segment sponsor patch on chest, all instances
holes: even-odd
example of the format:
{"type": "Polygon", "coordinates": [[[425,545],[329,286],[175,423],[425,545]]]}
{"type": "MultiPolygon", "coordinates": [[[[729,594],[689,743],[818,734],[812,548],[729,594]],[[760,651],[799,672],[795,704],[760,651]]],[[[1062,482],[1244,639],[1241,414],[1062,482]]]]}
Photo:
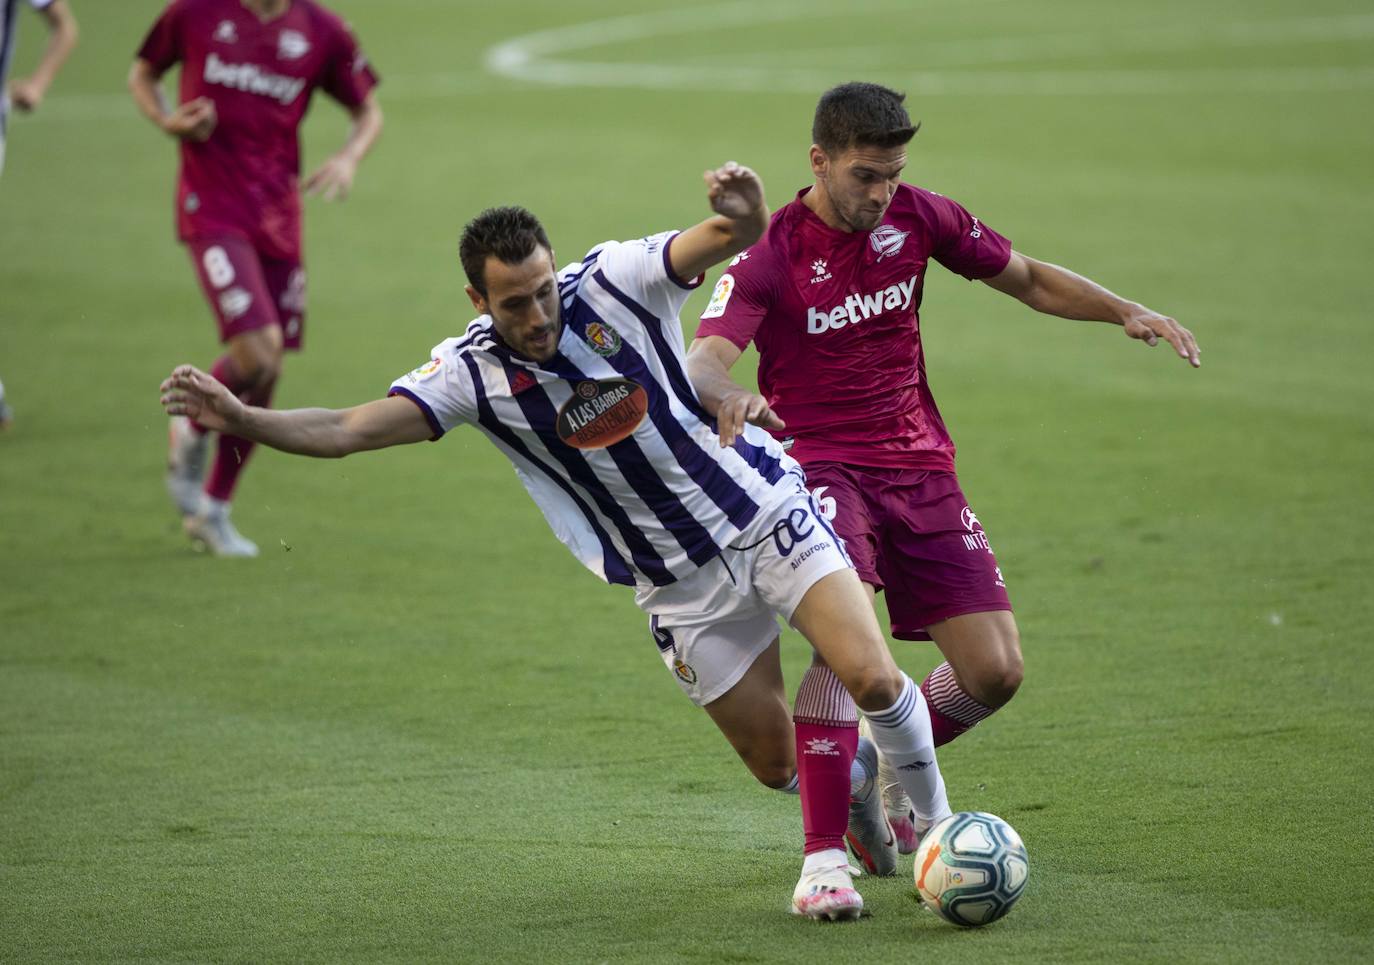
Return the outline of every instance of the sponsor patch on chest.
{"type": "Polygon", "coordinates": [[[648,398],[643,386],[628,379],[589,380],[574,383],[572,396],[559,410],[556,422],[557,435],[568,445],[580,449],[596,449],[608,447],[628,437],[639,425],[647,414],[648,398]]]}
{"type": "Polygon", "coordinates": [[[815,335],[842,328],[847,325],[856,325],[877,315],[889,312],[911,310],[920,274],[915,274],[908,279],[871,293],[853,293],[847,296],[842,303],[829,309],[814,307],[808,308],[807,323],[807,333],[815,335]]]}

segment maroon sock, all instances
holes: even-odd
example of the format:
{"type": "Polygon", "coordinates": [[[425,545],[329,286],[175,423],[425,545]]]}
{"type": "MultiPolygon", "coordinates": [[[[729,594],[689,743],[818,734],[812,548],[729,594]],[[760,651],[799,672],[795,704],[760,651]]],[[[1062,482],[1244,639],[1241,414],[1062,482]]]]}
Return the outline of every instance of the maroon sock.
{"type": "Polygon", "coordinates": [[[946,662],[936,667],[919,686],[927,702],[935,746],[939,747],[951,741],[996,710],[981,703],[960,688],[950,664],[946,662]]]}
{"type": "MultiPolygon", "coordinates": [[[[205,485],[205,493],[212,498],[227,502],[231,499],[241,473],[255,446],[254,442],[234,436],[221,434],[218,440],[216,455],[205,485]]],[[[250,382],[240,377],[229,355],[224,355],[215,364],[210,373],[249,405],[269,406],[274,385],[270,385],[264,390],[252,391],[250,382]]]]}
{"type": "Polygon", "coordinates": [[[858,743],[858,714],[856,705],[833,672],[824,665],[812,664],[804,676],[798,689],[794,710],[795,739],[806,854],[829,849],[844,850],[849,813],[851,770],[858,743]]]}

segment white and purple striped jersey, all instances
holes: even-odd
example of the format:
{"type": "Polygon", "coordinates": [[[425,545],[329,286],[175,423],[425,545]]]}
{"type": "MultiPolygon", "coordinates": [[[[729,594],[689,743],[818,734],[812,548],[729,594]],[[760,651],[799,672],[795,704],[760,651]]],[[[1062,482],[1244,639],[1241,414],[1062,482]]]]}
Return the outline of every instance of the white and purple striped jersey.
{"type": "Polygon", "coordinates": [[[686,286],[673,275],[667,252],[676,231],[637,240],[601,243],[581,261],[558,271],[562,327],[555,355],[541,364],[514,355],[495,334],[490,315],[473,320],[462,337],[447,339],[434,348],[431,361],[393,382],[389,394],[408,397],[422,409],[437,438],[461,423],[476,425],[512,461],[517,474],[557,535],[583,564],[609,583],[661,587],[688,576],[719,554],[760,514],[797,491],[802,471],[769,434],[751,424],[731,448],[721,448],[713,419],[702,407],[686,376],[679,310],[700,279],[686,286]]]}

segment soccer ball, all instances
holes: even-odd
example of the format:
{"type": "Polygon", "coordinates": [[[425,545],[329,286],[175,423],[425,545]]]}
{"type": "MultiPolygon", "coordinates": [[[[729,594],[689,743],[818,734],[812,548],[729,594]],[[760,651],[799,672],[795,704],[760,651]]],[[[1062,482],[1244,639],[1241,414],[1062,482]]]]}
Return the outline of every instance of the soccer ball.
{"type": "Polygon", "coordinates": [[[925,905],[946,920],[957,925],[971,927],[984,925],[1003,917],[1020,897],[1028,877],[1028,859],[1026,850],[1017,832],[998,816],[982,812],[959,812],[939,822],[924,835],[915,856],[914,874],[917,892],[925,905]]]}

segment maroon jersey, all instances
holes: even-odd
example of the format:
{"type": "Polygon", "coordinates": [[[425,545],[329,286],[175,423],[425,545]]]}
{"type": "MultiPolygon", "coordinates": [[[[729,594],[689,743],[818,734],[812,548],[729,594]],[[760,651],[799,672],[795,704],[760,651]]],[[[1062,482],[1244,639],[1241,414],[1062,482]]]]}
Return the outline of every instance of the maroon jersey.
{"type": "Polygon", "coordinates": [[[239,0],[173,0],[155,23],[137,54],[160,73],[181,62],[179,100],[183,103],[204,95],[215,102],[218,123],[206,143],[183,141],[177,194],[178,232],[182,239],[230,234],[244,234],[263,255],[277,259],[299,259],[301,208],[298,189],[299,163],[298,129],[317,87],[348,108],[359,106],[378,81],[343,21],[311,0],[293,0],[283,15],[264,23],[239,0]]]}
{"type": "Polygon", "coordinates": [[[1008,265],[1012,245],[956,203],[930,191],[902,183],[880,224],[870,232],[844,232],[828,226],[798,198],[775,212],[763,238],[734,261],[718,283],[698,329],[698,337],[720,335],[742,349],[754,340],[760,353],[759,390],[788,427],[779,435],[794,437],[791,454],[804,464],[827,460],[871,467],[953,470],[954,448],[927,384],[917,317],[930,258],[970,279],[995,276],[1008,265]]]}

